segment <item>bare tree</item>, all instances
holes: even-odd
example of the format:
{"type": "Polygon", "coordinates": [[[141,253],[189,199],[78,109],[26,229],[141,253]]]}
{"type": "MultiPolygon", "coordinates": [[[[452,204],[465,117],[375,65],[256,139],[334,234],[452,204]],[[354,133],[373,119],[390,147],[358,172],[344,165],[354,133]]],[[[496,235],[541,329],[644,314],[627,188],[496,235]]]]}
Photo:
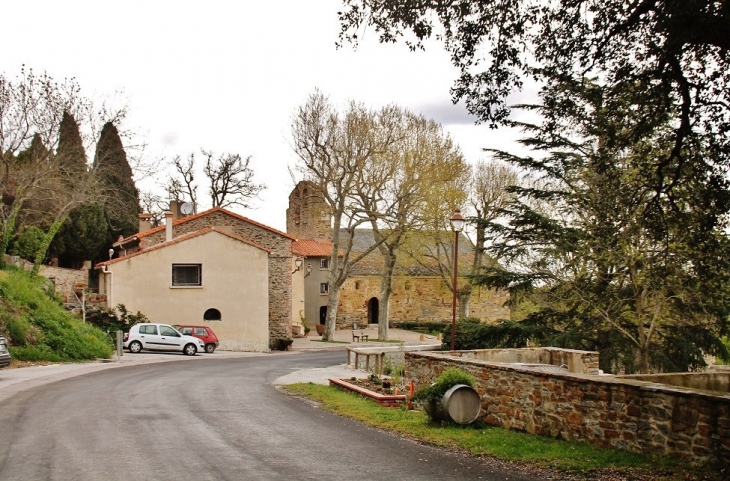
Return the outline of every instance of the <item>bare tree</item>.
{"type": "Polygon", "coordinates": [[[224,208],[233,205],[239,205],[245,208],[250,208],[249,200],[255,198],[266,187],[262,184],[255,184],[253,180],[254,172],[249,166],[251,155],[244,159],[238,154],[226,153],[214,158],[213,152],[202,151],[206,158],[206,163],[204,167],[204,172],[209,182],[212,206],[224,208]]]}
{"type": "Polygon", "coordinates": [[[304,179],[311,181],[321,194],[329,207],[333,223],[332,250],[330,261],[330,276],[327,315],[323,339],[331,340],[335,329],[340,291],[354,265],[379,246],[382,242],[376,242],[367,249],[354,255],[352,247],[356,228],[378,214],[362,204],[358,190],[367,185],[370,192],[377,192],[382,188],[383,176],[377,174],[377,157],[385,155],[402,134],[403,110],[389,106],[376,111],[368,109],[357,103],[351,101],[343,112],[339,112],[321,92],[316,90],[295,113],[292,125],[293,148],[300,161],[294,168],[304,179]]]}
{"type": "Polygon", "coordinates": [[[374,214],[369,217],[375,241],[379,243],[379,250],[383,260],[380,297],[382,307],[379,311],[378,334],[379,339],[387,339],[389,327],[389,301],[392,290],[392,280],[398,257],[398,251],[407,240],[409,231],[422,231],[427,225],[424,221],[423,208],[433,194],[435,186],[447,185],[463,177],[468,167],[459,149],[438,123],[421,116],[408,114],[403,117],[402,135],[387,153],[377,158],[382,181],[370,184],[370,189],[358,189],[361,200],[374,214]]]}
{"type": "MultiPolygon", "coordinates": [[[[0,73],[0,163],[2,170],[0,177],[0,191],[2,198],[0,209],[0,223],[1,233],[0,266],[4,265],[4,256],[11,238],[20,226],[21,219],[40,222],[44,227],[51,224],[43,242],[46,248],[61,223],[65,220],[69,210],[99,194],[98,190],[93,187],[95,175],[85,175],[84,168],[69,168],[63,152],[55,152],[58,146],[61,121],[65,113],[70,113],[74,118],[87,127],[87,134],[81,136],[87,146],[97,138],[93,135],[94,126],[103,124],[108,118],[121,119],[126,115],[126,105],[115,110],[105,103],[97,105],[81,94],[81,89],[75,79],[65,79],[59,82],[46,74],[36,75],[32,70],[23,68],[17,79],[10,79],[0,73]]],[[[35,257],[40,260],[45,254],[45,250],[35,257]]]]}
{"type": "Polygon", "coordinates": [[[178,155],[174,157],[171,164],[177,174],[169,176],[167,187],[168,194],[170,199],[179,200],[186,200],[191,203],[195,212],[197,212],[197,186],[194,173],[195,169],[195,157],[192,152],[185,160],[178,155]]]}

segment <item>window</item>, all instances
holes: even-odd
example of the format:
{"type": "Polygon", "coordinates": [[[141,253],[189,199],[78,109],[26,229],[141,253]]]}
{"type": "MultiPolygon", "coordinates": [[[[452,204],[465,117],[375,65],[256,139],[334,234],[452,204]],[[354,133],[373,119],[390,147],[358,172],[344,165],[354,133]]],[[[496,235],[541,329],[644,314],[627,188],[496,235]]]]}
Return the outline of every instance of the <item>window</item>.
{"type": "Polygon", "coordinates": [[[320,294],[328,294],[328,283],[320,283],[320,294]]]}
{"type": "Polygon", "coordinates": [[[179,337],[180,335],[176,330],[171,327],[167,326],[160,326],[160,335],[164,336],[175,337],[179,337]]]}
{"type": "Polygon", "coordinates": [[[202,286],[202,268],[201,264],[172,264],[172,286],[202,286]]]}
{"type": "Polygon", "coordinates": [[[222,318],[219,310],[214,308],[210,308],[205,311],[203,319],[205,321],[221,321],[222,318]]]}
{"type": "Polygon", "coordinates": [[[139,328],[139,333],[142,334],[157,335],[157,326],[153,325],[141,325],[139,328]]]}
{"type": "Polygon", "coordinates": [[[193,329],[196,336],[198,336],[207,337],[208,335],[207,331],[205,328],[197,327],[193,329]]]}
{"type": "Polygon", "coordinates": [[[328,269],[329,267],[329,258],[324,258],[320,259],[320,269],[328,269]]]}

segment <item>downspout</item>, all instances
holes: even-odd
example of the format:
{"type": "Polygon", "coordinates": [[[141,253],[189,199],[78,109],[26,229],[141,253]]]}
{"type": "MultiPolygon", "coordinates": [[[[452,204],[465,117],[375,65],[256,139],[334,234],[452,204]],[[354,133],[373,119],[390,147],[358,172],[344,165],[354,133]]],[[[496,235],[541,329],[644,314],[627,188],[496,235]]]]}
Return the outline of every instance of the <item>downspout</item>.
{"type": "Polygon", "coordinates": [[[103,265],[103,272],[105,275],[108,274],[108,283],[106,283],[106,275],[105,278],[106,287],[107,295],[107,307],[112,310],[114,305],[113,302],[113,272],[108,269],[108,265],[103,265]]]}

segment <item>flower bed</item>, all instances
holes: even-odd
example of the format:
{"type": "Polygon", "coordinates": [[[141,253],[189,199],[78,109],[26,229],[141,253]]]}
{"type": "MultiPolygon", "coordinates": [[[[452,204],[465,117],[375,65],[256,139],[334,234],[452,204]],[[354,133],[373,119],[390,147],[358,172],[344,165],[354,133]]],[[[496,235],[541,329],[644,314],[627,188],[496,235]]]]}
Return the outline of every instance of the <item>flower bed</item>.
{"type": "Polygon", "coordinates": [[[357,381],[364,383],[366,382],[362,380],[349,381],[342,379],[330,378],[329,381],[331,386],[336,386],[340,388],[354,392],[373,400],[382,406],[387,407],[399,407],[406,399],[406,394],[389,394],[378,392],[362,385],[358,385],[357,381]]]}

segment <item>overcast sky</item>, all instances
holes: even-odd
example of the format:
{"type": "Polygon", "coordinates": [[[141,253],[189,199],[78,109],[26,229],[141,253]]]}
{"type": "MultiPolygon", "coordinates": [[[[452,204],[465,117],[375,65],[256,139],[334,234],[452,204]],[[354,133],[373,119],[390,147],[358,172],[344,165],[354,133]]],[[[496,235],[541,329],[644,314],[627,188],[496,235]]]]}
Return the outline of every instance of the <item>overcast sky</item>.
{"type": "MultiPolygon", "coordinates": [[[[0,72],[15,78],[23,65],[56,78],[75,77],[87,96],[98,97],[122,90],[131,110],[125,127],[138,131],[148,145],[144,155],[148,161],[207,150],[251,155],[255,181],[267,185],[252,210],[236,209],[240,214],[284,231],[287,197],[294,185],[286,169],[297,161],[289,143],[291,118],[295,110],[317,87],[339,105],[351,99],[376,108],[393,102],[440,122],[460,146],[470,163],[484,157],[482,147],[512,149],[515,135],[476,124],[461,105],[451,105],[449,90],[457,74],[440,45],[435,43],[425,52],[411,52],[403,45],[379,45],[373,31],[366,31],[359,48],[335,49],[339,28],[337,12],[341,7],[340,0],[271,0],[254,2],[129,0],[120,3],[95,0],[5,1],[2,10],[0,72]]],[[[210,207],[205,184],[199,185],[200,208],[210,207]]],[[[164,192],[148,179],[139,187],[164,192]]]]}

